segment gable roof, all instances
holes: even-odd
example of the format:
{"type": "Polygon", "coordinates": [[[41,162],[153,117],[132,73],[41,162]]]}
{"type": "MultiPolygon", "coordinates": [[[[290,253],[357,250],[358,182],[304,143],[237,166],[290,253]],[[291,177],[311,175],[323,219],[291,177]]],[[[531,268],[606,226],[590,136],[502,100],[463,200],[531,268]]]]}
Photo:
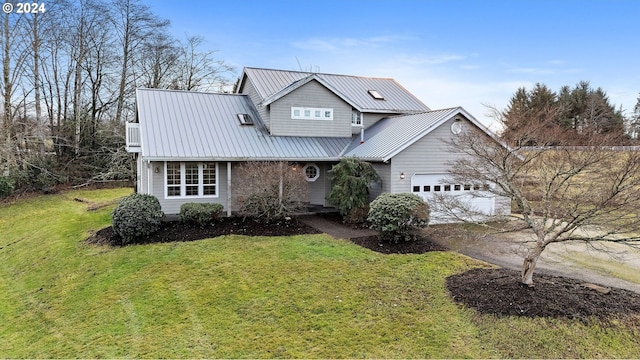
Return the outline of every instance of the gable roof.
{"type": "Polygon", "coordinates": [[[248,67],[244,69],[238,91],[242,91],[245,81],[251,81],[261,99],[261,105],[267,105],[274,102],[307,83],[311,81],[317,81],[360,112],[395,113],[412,113],[429,111],[430,109],[394,79],[317,73],[255,68],[248,67]],[[383,99],[375,99],[368,91],[375,90],[382,95],[383,99]]]}
{"type": "Polygon", "coordinates": [[[404,115],[385,118],[373,125],[364,132],[364,143],[360,143],[360,136],[354,139],[343,155],[348,156],[354,156],[366,161],[387,161],[425,136],[445,122],[460,114],[466,118],[483,131],[495,139],[495,135],[461,107],[437,110],[416,114],[404,115]]]}
{"type": "Polygon", "coordinates": [[[274,137],[270,136],[251,101],[247,95],[222,94],[152,89],[137,89],[136,94],[138,117],[140,123],[141,147],[141,155],[150,160],[196,160],[235,161],[248,159],[255,160],[337,160],[346,147],[351,142],[351,138],[307,137],[274,137]],[[238,114],[250,114],[255,125],[242,125],[238,119],[238,114]]]}

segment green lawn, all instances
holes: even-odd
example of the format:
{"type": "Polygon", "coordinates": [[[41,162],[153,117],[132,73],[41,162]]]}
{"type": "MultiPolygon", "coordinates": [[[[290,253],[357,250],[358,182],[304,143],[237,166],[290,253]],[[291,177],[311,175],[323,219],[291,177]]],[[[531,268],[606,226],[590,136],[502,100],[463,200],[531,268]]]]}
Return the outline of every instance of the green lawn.
{"type": "Polygon", "coordinates": [[[550,357],[640,357],[638,324],[615,322],[607,325],[592,321],[541,319],[497,318],[481,315],[451,302],[444,284],[446,276],[483,264],[454,253],[441,252],[418,255],[382,255],[325,235],[282,237],[255,237],[227,236],[200,241],[114,248],[85,245],[83,241],[91,231],[109,225],[113,200],[130,193],[125,189],[108,189],[41,196],[0,206],[0,358],[167,358],[258,358],[291,357],[301,358],[550,357]]]}

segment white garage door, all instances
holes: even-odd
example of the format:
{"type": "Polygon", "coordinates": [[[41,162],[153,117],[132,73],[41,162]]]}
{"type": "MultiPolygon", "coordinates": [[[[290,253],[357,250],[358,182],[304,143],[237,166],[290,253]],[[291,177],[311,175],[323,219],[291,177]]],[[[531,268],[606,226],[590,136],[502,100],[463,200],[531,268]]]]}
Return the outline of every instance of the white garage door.
{"type": "Polygon", "coordinates": [[[495,211],[495,196],[489,192],[485,191],[489,185],[477,183],[461,184],[446,183],[446,174],[414,174],[411,179],[411,189],[412,193],[419,195],[431,206],[431,223],[442,223],[455,221],[455,217],[459,217],[467,220],[482,220],[482,217],[488,215],[494,215],[495,211]],[[445,202],[450,204],[454,202],[464,206],[458,209],[453,209],[453,213],[443,210],[443,202],[437,199],[450,199],[445,202]],[[464,212],[462,208],[469,210],[464,212]]]}

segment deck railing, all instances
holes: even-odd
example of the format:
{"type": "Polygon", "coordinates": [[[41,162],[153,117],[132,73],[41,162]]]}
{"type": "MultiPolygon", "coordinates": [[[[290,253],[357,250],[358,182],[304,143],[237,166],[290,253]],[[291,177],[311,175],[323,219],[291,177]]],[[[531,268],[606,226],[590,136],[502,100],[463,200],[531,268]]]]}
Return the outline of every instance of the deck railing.
{"type": "Polygon", "coordinates": [[[140,136],[140,123],[132,123],[126,122],[126,146],[128,151],[138,152],[141,145],[140,136]]]}

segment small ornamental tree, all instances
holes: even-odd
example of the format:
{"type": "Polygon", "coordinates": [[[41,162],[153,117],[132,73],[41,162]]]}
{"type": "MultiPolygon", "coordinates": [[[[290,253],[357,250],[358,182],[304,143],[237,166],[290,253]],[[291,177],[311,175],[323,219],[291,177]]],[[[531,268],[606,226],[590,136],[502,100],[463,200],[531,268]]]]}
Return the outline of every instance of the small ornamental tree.
{"type": "MultiPolygon", "coordinates": [[[[546,143],[540,143],[535,147],[507,147],[477,129],[470,128],[452,140],[452,151],[463,155],[450,166],[448,183],[474,183],[495,184],[485,190],[492,195],[511,199],[512,207],[517,215],[512,218],[521,226],[513,228],[530,230],[533,237],[520,239],[527,250],[523,260],[520,282],[533,287],[533,276],[538,259],[549,245],[572,241],[582,241],[588,243],[603,241],[623,243],[632,246],[640,247],[640,190],[640,152],[630,149],[619,151],[607,145],[616,142],[615,135],[592,133],[583,136],[583,145],[578,147],[564,145],[573,143],[575,135],[573,131],[556,128],[553,133],[546,134],[546,143]]],[[[518,129],[517,138],[524,138],[541,125],[537,123],[518,129]]],[[[552,113],[543,119],[548,123],[555,121],[552,113]]],[[[498,117],[504,123],[511,118],[498,117]]],[[[463,208],[455,211],[470,211],[463,208]]]]}
{"type": "Polygon", "coordinates": [[[380,182],[380,178],[371,164],[354,157],[346,157],[341,159],[339,163],[334,166],[331,171],[334,184],[327,198],[328,202],[339,209],[341,214],[346,218],[351,217],[352,213],[358,212],[368,204],[369,186],[375,182],[380,182]]]}
{"type": "Polygon", "coordinates": [[[285,162],[247,162],[238,169],[237,183],[234,190],[234,198],[235,204],[243,215],[268,222],[289,216],[303,209],[308,201],[308,183],[300,170],[285,162]]]}
{"type": "Polygon", "coordinates": [[[422,228],[428,225],[430,212],[428,204],[420,197],[414,194],[406,193],[395,194],[383,193],[371,202],[369,213],[367,219],[370,223],[372,228],[381,232],[383,239],[397,241],[401,240],[410,241],[416,239],[416,233],[422,228]]]}
{"type": "Polygon", "coordinates": [[[123,245],[136,242],[139,238],[153,233],[159,230],[164,215],[161,210],[161,206],[157,198],[151,195],[145,194],[135,193],[121,199],[112,214],[112,224],[113,230],[121,239],[123,245]]]}

